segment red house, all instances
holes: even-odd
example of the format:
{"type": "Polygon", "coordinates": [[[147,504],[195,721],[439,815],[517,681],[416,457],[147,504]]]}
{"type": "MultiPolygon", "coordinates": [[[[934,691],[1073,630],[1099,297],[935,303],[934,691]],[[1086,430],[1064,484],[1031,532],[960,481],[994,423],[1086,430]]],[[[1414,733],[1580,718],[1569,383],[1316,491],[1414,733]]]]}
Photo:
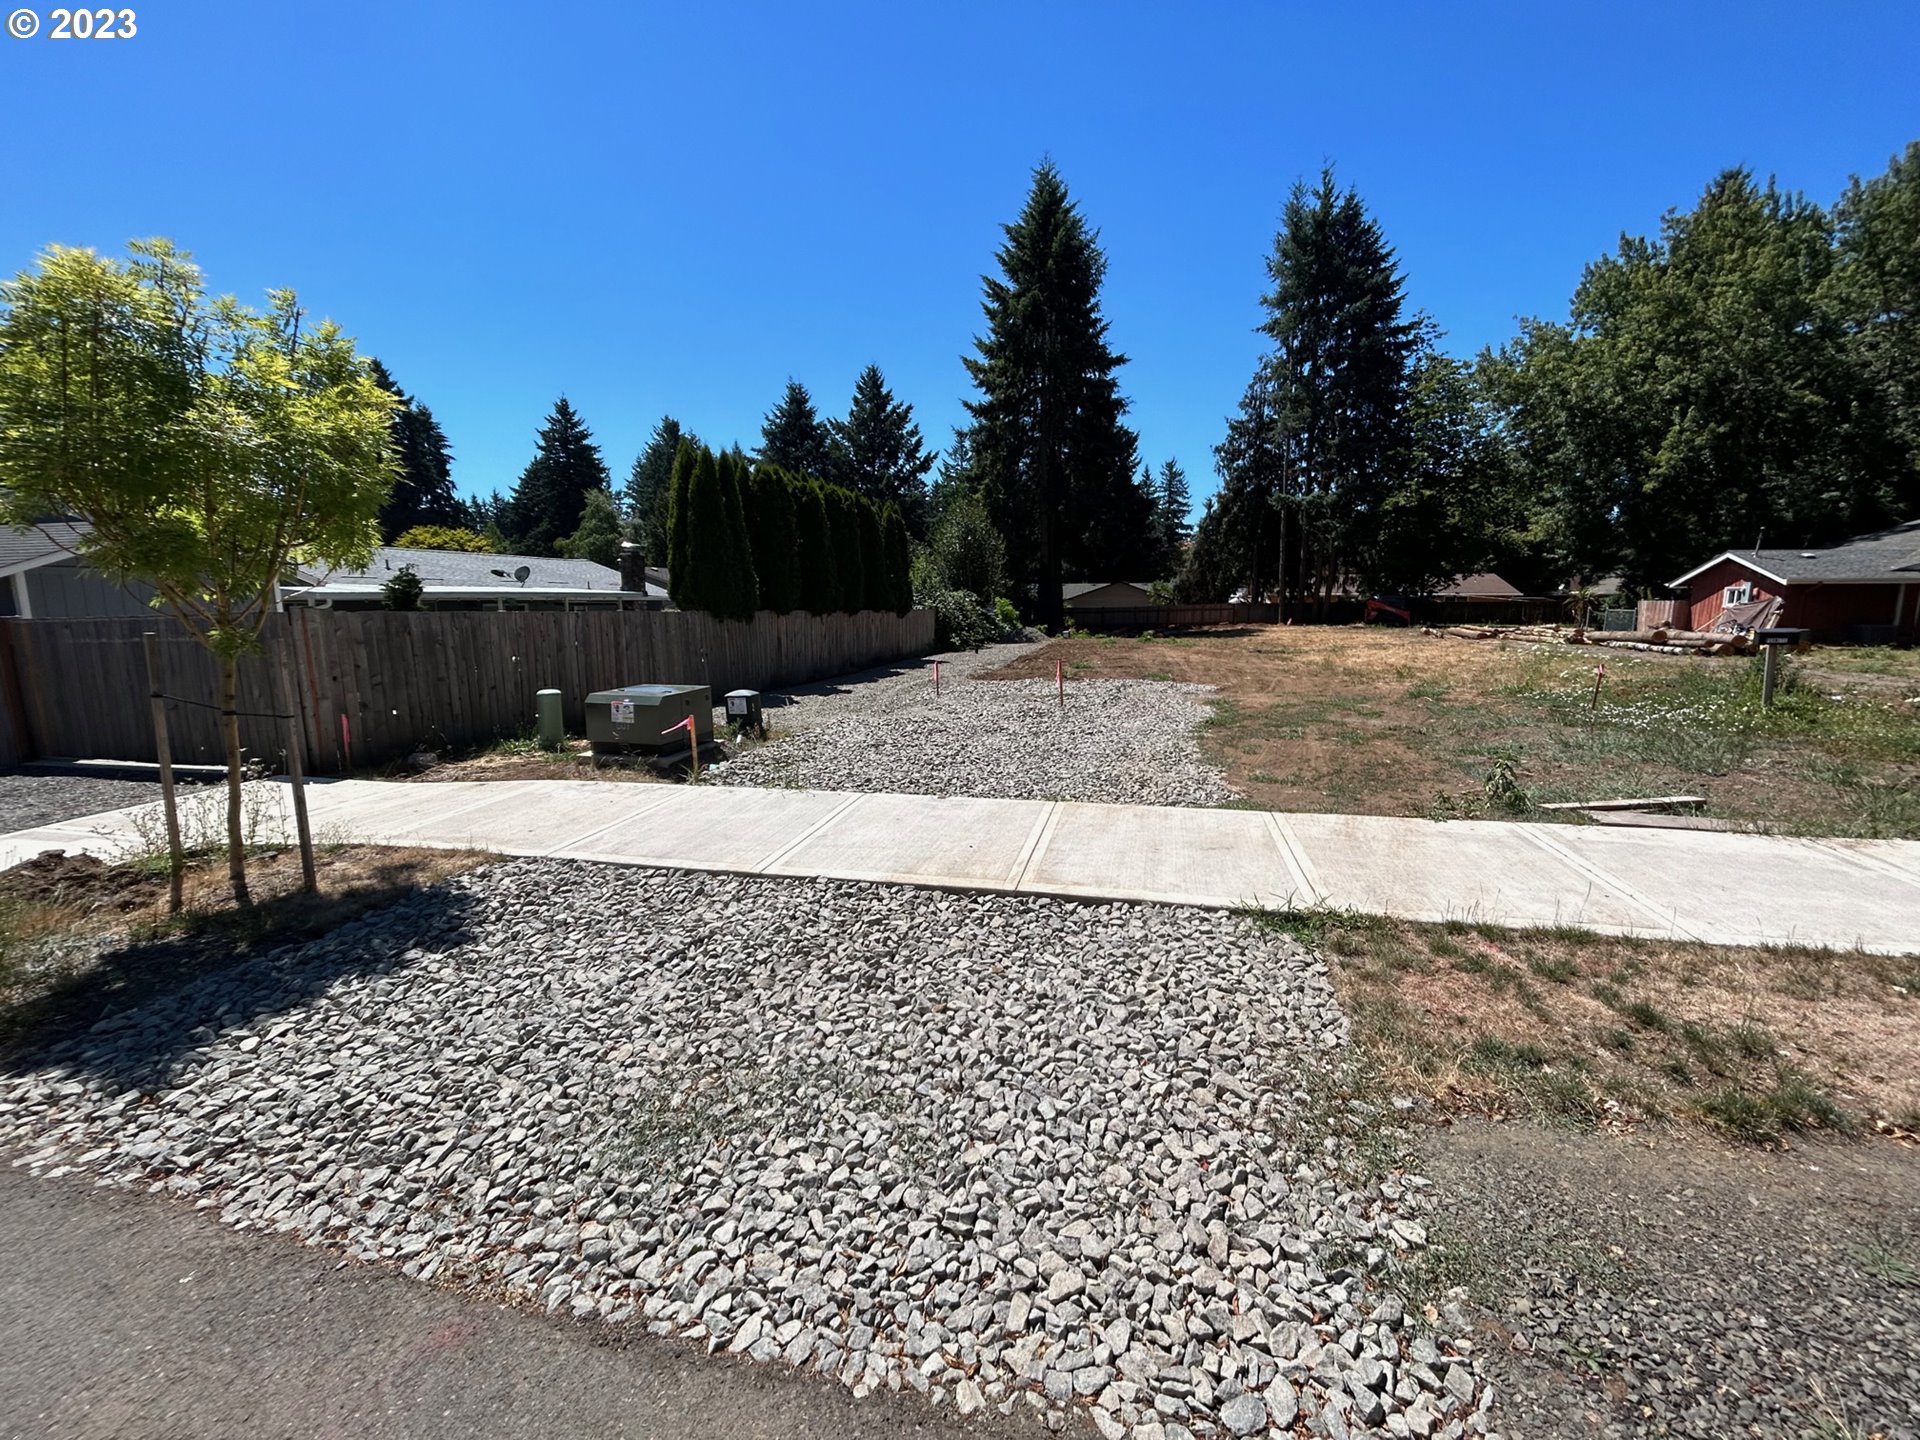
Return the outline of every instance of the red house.
{"type": "Polygon", "coordinates": [[[1808,629],[1818,639],[1882,644],[1912,642],[1920,625],[1920,520],[1915,520],[1820,550],[1764,549],[1724,553],[1671,582],[1671,587],[1687,596],[1692,629],[1707,630],[1724,609],[1775,599],[1782,603],[1774,624],[1808,629]]]}

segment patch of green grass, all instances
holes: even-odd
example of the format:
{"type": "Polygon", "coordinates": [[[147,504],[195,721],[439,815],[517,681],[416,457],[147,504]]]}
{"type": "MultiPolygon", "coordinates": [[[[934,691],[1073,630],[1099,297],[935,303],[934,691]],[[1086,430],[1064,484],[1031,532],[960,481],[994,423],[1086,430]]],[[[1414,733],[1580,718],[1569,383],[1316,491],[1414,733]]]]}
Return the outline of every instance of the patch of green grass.
{"type": "Polygon", "coordinates": [[[1843,1132],[1848,1128],[1844,1117],[1829,1097],[1815,1087],[1802,1072],[1784,1064],[1777,1069],[1771,1084],[1761,1090],[1728,1083],[1698,1103],[1700,1112],[1743,1139],[1756,1143],[1773,1142],[1785,1134],[1821,1129],[1843,1132]]]}
{"type": "Polygon", "coordinates": [[[1560,984],[1570,983],[1579,973],[1578,966],[1563,957],[1528,956],[1527,964],[1530,971],[1541,979],[1560,984]]]}
{"type": "Polygon", "coordinates": [[[1920,1284],[1920,1256],[1912,1241],[1895,1238],[1873,1238],[1855,1247],[1849,1256],[1856,1269],[1869,1277],[1890,1283],[1910,1286],[1920,1284]]]}
{"type": "Polygon", "coordinates": [[[1646,1000],[1635,1000],[1616,1007],[1623,1016],[1632,1023],[1648,1030],[1664,1033],[1670,1032],[1674,1028],[1672,1020],[1656,1006],[1646,1000]]]}

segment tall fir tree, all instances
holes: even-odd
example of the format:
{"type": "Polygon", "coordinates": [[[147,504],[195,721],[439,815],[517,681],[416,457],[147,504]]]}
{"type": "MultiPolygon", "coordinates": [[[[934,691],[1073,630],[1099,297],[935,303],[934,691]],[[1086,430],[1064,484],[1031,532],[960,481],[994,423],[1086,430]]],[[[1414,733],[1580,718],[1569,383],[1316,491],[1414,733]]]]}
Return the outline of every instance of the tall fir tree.
{"type": "Polygon", "coordinates": [[[926,526],[926,535],[930,536],[950,506],[966,496],[977,492],[979,488],[978,477],[974,470],[971,443],[967,427],[956,427],[950,444],[939,460],[933,480],[928,490],[926,526]]]}
{"type": "Polygon", "coordinates": [[[802,607],[802,579],[791,478],[776,466],[758,465],[749,472],[743,494],[752,558],[759,591],[759,607],[783,615],[802,607]]]}
{"type": "Polygon", "coordinates": [[[374,357],[369,363],[373,381],[399,402],[391,420],[391,435],[400,473],[379,517],[383,542],[391,544],[398,535],[417,526],[467,527],[472,518],[469,506],[458,497],[451,478],[451,453],[445,434],[426,405],[402,391],[381,361],[374,357]]]}
{"type": "Polygon", "coordinates": [[[1108,579],[1138,563],[1138,550],[1150,544],[1151,514],[1136,483],[1136,437],[1121,421],[1127,407],[1114,376],[1126,359],[1111,348],[1098,299],[1107,261],[1050,160],[1037,168],[1025,206],[996,255],[1001,274],[985,280],[986,333],[966,363],[980,398],[968,402],[971,461],[1007,546],[1010,571],[1032,615],[1054,628],[1062,622],[1062,580],[1068,572],[1108,579]]]}
{"type": "Polygon", "coordinates": [[[825,488],[818,481],[788,472],[787,476],[795,521],[795,548],[800,567],[799,584],[799,607],[813,614],[824,615],[837,610],[840,590],[834,529],[825,488]]]}
{"type": "Polygon", "coordinates": [[[831,429],[819,417],[809,392],[803,384],[790,379],[780,402],[763,420],[761,443],[757,457],[760,462],[777,466],[790,472],[829,482],[836,479],[835,443],[831,429]]]}
{"type": "Polygon", "coordinates": [[[536,456],[526,467],[498,522],[514,552],[536,555],[555,555],[560,541],[573,534],[579,526],[588,494],[597,489],[610,489],[611,477],[591,433],[563,395],[539,431],[536,456]]]}
{"type": "Polygon", "coordinates": [[[937,457],[926,449],[910,405],[896,400],[877,365],[868,365],[858,378],[847,418],[828,422],[835,445],[836,481],[881,505],[896,504],[912,535],[924,535],[927,503],[926,478],[937,457]]]}
{"type": "Polygon", "coordinates": [[[1184,471],[1175,459],[1167,458],[1151,485],[1155,502],[1160,564],[1156,578],[1167,578],[1177,571],[1193,532],[1190,489],[1184,471]]]}
{"type": "Polygon", "coordinates": [[[693,439],[673,416],[663,416],[630,469],[624,496],[629,537],[640,545],[649,564],[664,564],[667,547],[666,526],[669,489],[676,455],[682,438],[693,439]]]}

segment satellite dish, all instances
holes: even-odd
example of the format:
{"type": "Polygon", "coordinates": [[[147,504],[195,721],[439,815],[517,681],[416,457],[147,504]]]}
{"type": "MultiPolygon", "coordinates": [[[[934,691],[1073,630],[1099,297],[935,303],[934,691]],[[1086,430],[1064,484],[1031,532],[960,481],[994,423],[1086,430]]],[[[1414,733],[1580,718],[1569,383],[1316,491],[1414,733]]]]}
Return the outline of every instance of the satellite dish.
{"type": "Polygon", "coordinates": [[[516,581],[524,584],[530,576],[530,567],[524,564],[515,568],[513,573],[513,577],[516,581]]]}

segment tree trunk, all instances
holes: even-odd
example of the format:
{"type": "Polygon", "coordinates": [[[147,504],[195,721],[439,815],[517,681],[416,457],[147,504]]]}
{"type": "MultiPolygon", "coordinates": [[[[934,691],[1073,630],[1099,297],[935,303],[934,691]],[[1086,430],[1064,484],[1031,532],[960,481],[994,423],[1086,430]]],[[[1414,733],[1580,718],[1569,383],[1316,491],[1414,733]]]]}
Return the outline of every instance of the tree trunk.
{"type": "Polygon", "coordinates": [[[237,708],[237,661],[229,655],[220,658],[222,724],[227,766],[227,828],[229,877],[235,904],[243,908],[251,906],[251,898],[246,876],[244,828],[243,824],[242,757],[237,708]]]}

